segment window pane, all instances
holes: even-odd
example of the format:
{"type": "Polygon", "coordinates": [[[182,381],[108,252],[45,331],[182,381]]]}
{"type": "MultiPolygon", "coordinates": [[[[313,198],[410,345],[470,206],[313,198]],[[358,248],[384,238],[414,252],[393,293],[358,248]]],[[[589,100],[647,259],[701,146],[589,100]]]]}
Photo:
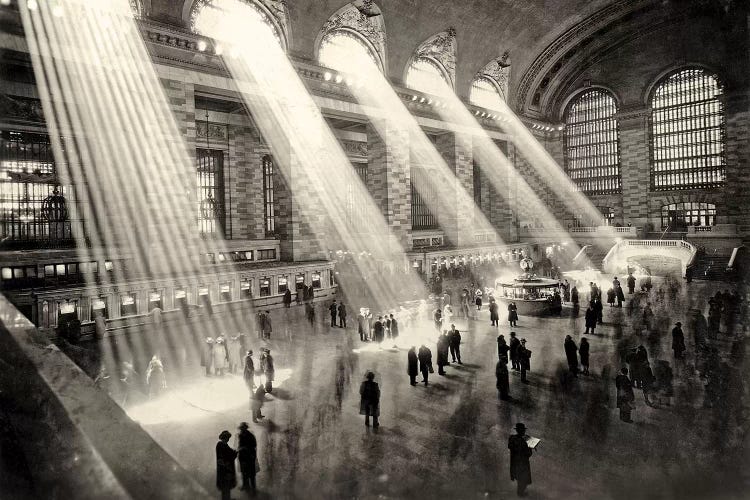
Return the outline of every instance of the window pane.
{"type": "Polygon", "coordinates": [[[216,234],[223,235],[224,205],[223,162],[224,155],[221,150],[203,149],[199,148],[196,152],[197,169],[198,205],[198,221],[200,234],[216,234]]]}
{"type": "Polygon", "coordinates": [[[262,159],[263,179],[264,209],[264,223],[266,236],[273,236],[275,232],[275,219],[274,196],[274,182],[273,178],[274,170],[273,160],[269,155],[265,155],[262,159]]]}
{"type": "Polygon", "coordinates": [[[719,187],[724,184],[726,167],[724,126],[725,120],[722,100],[723,90],[716,77],[699,68],[690,68],[672,75],[657,87],[651,99],[652,114],[651,123],[651,185],[654,190],[669,190],[719,187]]]}
{"type": "Polygon", "coordinates": [[[616,117],[617,109],[614,98],[605,90],[595,89],[583,93],[570,103],[565,115],[564,140],[566,173],[577,186],[579,190],[587,194],[601,194],[620,193],[621,187],[618,130],[618,125],[616,117]]]}
{"type": "Polygon", "coordinates": [[[493,110],[502,110],[504,105],[504,100],[497,88],[490,80],[484,77],[480,77],[473,81],[470,93],[470,102],[474,105],[493,110]]]}
{"type": "Polygon", "coordinates": [[[407,74],[406,83],[407,87],[419,91],[439,96],[448,94],[451,90],[451,86],[445,76],[444,73],[435,61],[424,57],[421,57],[412,62],[407,74]]]}

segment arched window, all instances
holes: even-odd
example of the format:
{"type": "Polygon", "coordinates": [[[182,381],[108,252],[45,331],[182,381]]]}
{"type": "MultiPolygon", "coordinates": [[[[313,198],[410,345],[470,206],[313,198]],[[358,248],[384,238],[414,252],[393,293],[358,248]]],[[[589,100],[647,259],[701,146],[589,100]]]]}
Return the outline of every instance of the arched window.
{"type": "Polygon", "coordinates": [[[271,155],[264,155],[262,159],[263,187],[264,211],[264,225],[266,236],[269,237],[273,236],[275,232],[275,217],[274,174],[274,164],[271,155]]]}
{"type": "Polygon", "coordinates": [[[504,96],[502,96],[496,85],[488,77],[478,77],[473,81],[469,98],[472,104],[485,108],[495,110],[502,110],[504,106],[504,96]]]}
{"type": "Polygon", "coordinates": [[[263,30],[262,35],[256,38],[261,40],[271,35],[282,48],[286,49],[286,42],[281,29],[281,25],[262,7],[252,0],[231,1],[223,0],[196,0],[192,7],[190,18],[190,25],[193,32],[214,38],[232,42],[250,32],[259,30],[263,30]]]}
{"type": "Polygon", "coordinates": [[[621,187],[618,130],[618,125],[616,117],[617,105],[611,93],[602,89],[592,89],[581,94],[569,104],[564,117],[565,124],[564,129],[565,168],[568,175],[585,194],[601,194],[620,193],[621,187]]]}
{"type": "Polygon", "coordinates": [[[407,73],[406,84],[411,89],[435,95],[443,95],[451,87],[444,71],[440,67],[438,63],[429,58],[423,57],[419,57],[412,62],[407,73]]]}
{"type": "Polygon", "coordinates": [[[665,78],[652,93],[650,104],[652,109],[651,128],[651,187],[656,190],[667,190],[718,187],[724,183],[726,170],[725,143],[725,115],[721,98],[723,90],[716,76],[700,68],[684,69],[665,78]]]}
{"type": "Polygon", "coordinates": [[[319,63],[324,66],[342,71],[350,70],[356,67],[357,61],[370,60],[376,67],[381,68],[378,59],[370,48],[360,36],[347,30],[337,30],[328,33],[322,38],[318,54],[319,63]]]}
{"type": "Polygon", "coordinates": [[[661,216],[663,228],[669,228],[672,230],[687,230],[687,226],[712,226],[715,224],[716,212],[716,208],[714,204],[698,202],[682,202],[662,206],[661,216]]]}

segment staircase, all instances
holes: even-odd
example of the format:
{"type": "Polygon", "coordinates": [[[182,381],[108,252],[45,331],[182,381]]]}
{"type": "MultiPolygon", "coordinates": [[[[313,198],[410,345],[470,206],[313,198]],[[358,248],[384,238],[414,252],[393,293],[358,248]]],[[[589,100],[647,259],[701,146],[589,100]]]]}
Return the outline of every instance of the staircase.
{"type": "Polygon", "coordinates": [[[697,255],[692,266],[692,279],[696,280],[717,281],[724,281],[729,278],[726,272],[726,268],[729,260],[729,255],[725,255],[725,253],[715,249],[711,251],[702,252],[697,255]]]}
{"type": "Polygon", "coordinates": [[[602,271],[604,267],[602,263],[609,250],[603,250],[595,245],[586,245],[573,260],[573,266],[577,269],[592,269],[602,271]]]}

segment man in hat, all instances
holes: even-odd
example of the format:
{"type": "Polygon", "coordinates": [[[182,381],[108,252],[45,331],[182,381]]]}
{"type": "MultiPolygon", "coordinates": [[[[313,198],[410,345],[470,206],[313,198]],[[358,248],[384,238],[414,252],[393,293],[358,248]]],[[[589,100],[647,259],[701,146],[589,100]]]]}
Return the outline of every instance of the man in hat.
{"type": "Polygon", "coordinates": [[[496,387],[498,391],[500,399],[505,400],[510,399],[509,394],[509,374],[507,366],[507,358],[503,359],[501,358],[498,362],[496,366],[496,387]]]}
{"type": "Polygon", "coordinates": [[[524,423],[517,423],[515,427],[516,434],[509,436],[508,447],[510,451],[510,475],[511,481],[516,481],[517,485],[517,494],[522,497],[526,495],[526,489],[528,485],[532,483],[530,467],[530,458],[532,451],[527,444],[525,435],[526,429],[524,423]]]}
{"type": "Polygon", "coordinates": [[[379,415],[379,404],[380,392],[378,384],[374,380],[375,376],[373,372],[368,372],[366,376],[366,380],[361,383],[360,390],[361,399],[360,406],[360,414],[365,414],[365,425],[369,427],[370,423],[370,416],[373,416],[373,427],[375,428],[379,427],[378,417],[379,415]]]}
{"type": "Polygon", "coordinates": [[[255,436],[250,432],[248,423],[243,422],[239,425],[238,444],[237,454],[242,476],[242,483],[241,490],[246,490],[251,486],[254,492],[256,489],[256,478],[257,442],[255,436]]]}
{"type": "Polygon", "coordinates": [[[462,339],[459,330],[457,330],[454,324],[451,324],[451,329],[448,333],[449,347],[451,356],[454,363],[463,364],[461,360],[460,344],[462,339]]]}
{"type": "Polygon", "coordinates": [[[674,327],[672,331],[672,347],[674,354],[675,359],[683,359],[683,354],[686,349],[684,339],[684,334],[681,327],[681,322],[677,322],[674,327]]]}
{"type": "Polygon", "coordinates": [[[270,393],[272,392],[273,384],[275,373],[274,362],[269,349],[265,347],[265,362],[264,366],[265,384],[265,392],[270,393]]]}
{"type": "Polygon", "coordinates": [[[570,373],[575,377],[577,377],[578,369],[578,348],[575,342],[570,335],[567,335],[564,341],[564,348],[569,368],[570,373]]]}
{"type": "Polygon", "coordinates": [[[632,383],[628,377],[628,369],[624,366],[615,380],[617,392],[617,406],[620,411],[620,420],[624,422],[630,423],[634,422],[631,418],[632,405],[635,398],[634,395],[632,383]]]}
{"type": "Polygon", "coordinates": [[[518,349],[518,363],[520,368],[521,376],[521,383],[529,383],[526,377],[526,373],[530,370],[530,363],[531,351],[526,348],[526,339],[520,339],[520,346],[518,349]]]}
{"type": "Polygon", "coordinates": [[[338,307],[336,300],[333,300],[333,301],[329,307],[329,310],[331,318],[331,327],[335,327],[336,326],[336,322],[338,307]]]}
{"type": "Polygon", "coordinates": [[[513,369],[517,371],[520,370],[518,353],[520,346],[520,341],[516,336],[516,332],[510,332],[510,339],[509,350],[512,370],[513,369]]]}
{"type": "Polygon", "coordinates": [[[231,500],[231,491],[236,485],[236,479],[235,460],[237,456],[237,452],[229,446],[228,442],[231,437],[231,433],[225,429],[219,436],[219,440],[216,445],[216,457],[217,475],[216,484],[221,493],[222,500],[231,500]]]}
{"type": "Polygon", "coordinates": [[[255,381],[254,377],[255,373],[254,362],[252,358],[253,354],[253,350],[248,350],[245,357],[244,362],[243,378],[249,390],[252,391],[255,386],[255,381]]]}

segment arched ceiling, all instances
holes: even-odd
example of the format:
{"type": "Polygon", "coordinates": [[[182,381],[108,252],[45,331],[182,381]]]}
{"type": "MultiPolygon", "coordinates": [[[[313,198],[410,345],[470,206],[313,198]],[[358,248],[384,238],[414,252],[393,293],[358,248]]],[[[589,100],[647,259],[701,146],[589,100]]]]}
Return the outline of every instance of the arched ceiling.
{"type": "MultiPolygon", "coordinates": [[[[466,0],[459,2],[451,0],[375,0],[383,14],[387,35],[388,75],[395,83],[401,83],[406,65],[419,44],[436,33],[455,27],[457,44],[456,89],[461,97],[467,97],[473,77],[491,61],[507,51],[512,61],[509,102],[516,103],[515,94],[521,79],[541,53],[559,37],[602,9],[624,2],[635,4],[646,2],[658,3],[662,0],[466,0]]],[[[314,45],[321,29],[332,14],[349,2],[345,0],[287,0],[291,43],[290,52],[293,56],[310,60],[314,58],[314,45]]],[[[185,27],[192,0],[151,0],[144,3],[149,17],[161,22],[185,27]]]]}

